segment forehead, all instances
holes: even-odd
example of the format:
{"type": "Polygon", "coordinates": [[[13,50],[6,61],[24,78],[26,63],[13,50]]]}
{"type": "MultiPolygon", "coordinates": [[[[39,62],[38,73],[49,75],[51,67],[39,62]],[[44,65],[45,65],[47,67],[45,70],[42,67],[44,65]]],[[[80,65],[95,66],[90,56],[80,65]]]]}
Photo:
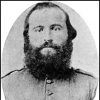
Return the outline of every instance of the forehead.
{"type": "Polygon", "coordinates": [[[32,13],[29,18],[29,24],[35,25],[38,24],[46,24],[59,23],[64,23],[66,18],[65,13],[61,10],[58,8],[44,8],[40,10],[36,10],[33,12],[32,13]]]}

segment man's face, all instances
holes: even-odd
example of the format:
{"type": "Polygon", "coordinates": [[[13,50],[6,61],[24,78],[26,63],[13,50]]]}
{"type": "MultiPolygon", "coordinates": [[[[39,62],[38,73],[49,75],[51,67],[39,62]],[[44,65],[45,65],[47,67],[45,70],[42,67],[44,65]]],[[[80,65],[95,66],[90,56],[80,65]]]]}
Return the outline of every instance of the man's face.
{"type": "MultiPolygon", "coordinates": [[[[25,63],[31,74],[40,80],[45,79],[46,76],[50,76],[49,77],[58,79],[59,78],[69,77],[70,73],[69,75],[67,74],[71,72],[68,72],[68,70],[70,65],[70,61],[72,50],[72,43],[69,39],[68,41],[67,27],[65,21],[66,20],[65,15],[62,11],[57,8],[44,8],[46,9],[39,10],[35,10],[31,15],[29,19],[29,29],[28,33],[29,37],[29,43],[27,42],[25,42],[24,50],[26,51],[25,54],[25,63]],[[64,74],[67,73],[66,75],[64,74]]],[[[27,38],[28,40],[28,37],[27,38]]]]}
{"type": "MultiPolygon", "coordinates": [[[[67,31],[67,27],[65,22],[66,18],[64,12],[57,8],[45,8],[41,10],[35,10],[31,15],[29,19],[29,31],[28,35],[29,33],[30,42],[31,44],[34,48],[39,47],[45,43],[47,41],[51,40],[53,44],[60,46],[65,43],[65,40],[66,42],[68,36],[67,31]]],[[[46,56],[47,54],[50,55],[55,54],[56,52],[53,48],[49,47],[47,47],[43,48],[40,52],[42,52],[40,53],[46,56]]]]}

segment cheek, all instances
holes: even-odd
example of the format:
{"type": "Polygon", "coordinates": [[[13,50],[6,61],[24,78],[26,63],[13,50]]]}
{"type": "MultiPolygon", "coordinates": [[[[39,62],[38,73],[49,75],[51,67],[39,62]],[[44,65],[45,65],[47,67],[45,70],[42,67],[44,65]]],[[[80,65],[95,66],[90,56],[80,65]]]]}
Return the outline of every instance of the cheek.
{"type": "Polygon", "coordinates": [[[43,44],[44,40],[43,42],[43,38],[44,36],[39,34],[33,33],[30,32],[29,34],[29,38],[32,45],[36,47],[38,47],[43,44]]]}
{"type": "Polygon", "coordinates": [[[68,38],[68,34],[66,33],[62,33],[62,32],[58,34],[55,34],[53,37],[53,42],[56,44],[60,45],[64,43],[67,39],[68,38]]]}

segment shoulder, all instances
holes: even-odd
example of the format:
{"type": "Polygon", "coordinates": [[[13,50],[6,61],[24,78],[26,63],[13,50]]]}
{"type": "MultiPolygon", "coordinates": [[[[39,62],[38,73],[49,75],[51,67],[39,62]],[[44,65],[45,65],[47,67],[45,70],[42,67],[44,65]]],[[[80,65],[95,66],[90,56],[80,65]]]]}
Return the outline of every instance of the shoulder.
{"type": "Polygon", "coordinates": [[[90,87],[89,88],[89,89],[94,90],[97,88],[98,82],[98,78],[91,73],[85,71],[80,69],[76,69],[75,72],[76,76],[76,80],[80,83],[85,84],[90,87]]]}
{"type": "Polygon", "coordinates": [[[16,73],[21,71],[25,69],[23,68],[19,70],[14,70],[9,72],[5,75],[1,77],[2,80],[12,75],[16,74],[16,73]]]}
{"type": "Polygon", "coordinates": [[[75,69],[75,71],[77,74],[89,77],[95,78],[95,77],[92,73],[85,71],[81,69],[75,69]]]}
{"type": "Polygon", "coordinates": [[[93,98],[95,95],[98,83],[98,78],[96,77],[92,74],[88,72],[84,71],[80,69],[76,69],[75,72],[77,76],[77,79],[80,84],[82,84],[82,86],[87,86],[84,88],[88,88],[90,92],[91,97],[93,98]],[[84,84],[86,85],[83,85],[84,84]]]}
{"type": "Polygon", "coordinates": [[[6,76],[1,77],[1,80],[3,88],[7,88],[5,89],[9,88],[7,89],[11,88],[9,89],[19,86],[22,82],[24,84],[27,80],[28,82],[29,77],[28,79],[29,76],[26,74],[28,74],[27,69],[23,68],[19,70],[14,70],[5,75],[6,76]]]}
{"type": "Polygon", "coordinates": [[[83,80],[84,81],[88,81],[90,83],[97,83],[98,80],[97,77],[96,78],[93,74],[80,69],[75,69],[75,74],[76,74],[78,79],[82,81],[83,80]]]}
{"type": "Polygon", "coordinates": [[[22,73],[25,71],[25,68],[23,68],[19,70],[14,70],[9,72],[5,75],[1,77],[2,82],[4,80],[16,78],[22,73]]]}
{"type": "Polygon", "coordinates": [[[24,68],[23,69],[17,70],[15,70],[7,74],[3,77],[2,78],[1,83],[2,81],[2,86],[4,93],[6,97],[11,99],[11,100],[14,100],[12,99],[11,98],[15,98],[17,95],[22,98],[23,98],[22,94],[23,96],[25,92],[26,91],[30,89],[30,91],[33,91],[31,89],[33,89],[32,86],[34,87],[33,81],[35,81],[31,79],[33,79],[29,73],[28,74],[28,69],[24,68]]]}

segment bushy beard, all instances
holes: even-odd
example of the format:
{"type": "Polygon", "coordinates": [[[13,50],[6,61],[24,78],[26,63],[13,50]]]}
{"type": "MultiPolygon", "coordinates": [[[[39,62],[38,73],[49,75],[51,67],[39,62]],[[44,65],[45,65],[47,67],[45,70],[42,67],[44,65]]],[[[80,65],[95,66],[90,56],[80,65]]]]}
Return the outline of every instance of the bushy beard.
{"type": "Polygon", "coordinates": [[[73,75],[73,69],[70,68],[70,62],[72,50],[73,49],[72,46],[72,41],[67,40],[66,43],[60,46],[56,45],[51,42],[46,42],[42,45],[40,47],[34,48],[31,44],[26,42],[24,45],[25,60],[25,64],[28,69],[29,69],[29,73],[34,77],[40,81],[45,79],[47,77],[50,79],[63,80],[70,79],[73,75]],[[57,52],[52,55],[46,55],[46,56],[42,54],[41,53],[40,51],[44,48],[46,47],[51,48],[55,50],[57,52]]]}

